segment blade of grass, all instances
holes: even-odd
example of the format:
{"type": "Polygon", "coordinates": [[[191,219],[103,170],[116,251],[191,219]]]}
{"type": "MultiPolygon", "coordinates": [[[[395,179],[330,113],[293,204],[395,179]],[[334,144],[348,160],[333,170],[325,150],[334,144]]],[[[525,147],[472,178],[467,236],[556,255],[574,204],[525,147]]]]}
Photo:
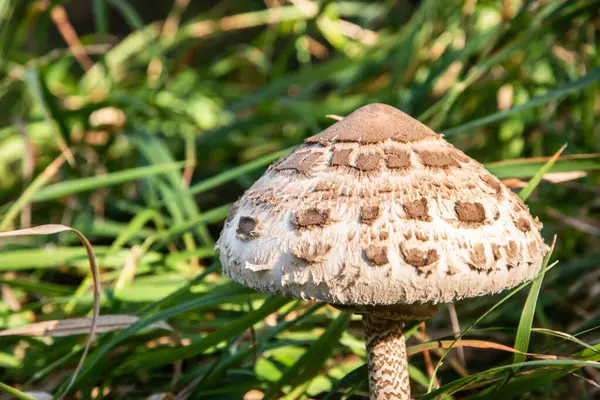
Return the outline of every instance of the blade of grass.
{"type": "MultiPolygon", "coordinates": [[[[499,178],[524,178],[534,176],[548,161],[552,157],[538,157],[540,158],[519,159],[503,161],[485,164],[486,169],[499,178]]],[[[579,154],[577,155],[567,155],[559,158],[548,172],[560,172],[583,171],[595,170],[600,169],[600,154],[579,154]]]]}
{"type": "Polygon", "coordinates": [[[73,154],[69,148],[65,138],[68,134],[66,127],[64,126],[64,122],[60,120],[56,120],[52,112],[52,108],[58,108],[56,107],[52,107],[48,98],[48,92],[44,85],[38,69],[34,68],[27,68],[25,74],[25,81],[29,89],[34,100],[40,108],[47,122],[50,126],[58,146],[71,166],[75,166],[75,160],[73,154]]]}
{"type": "Polygon", "coordinates": [[[294,147],[290,147],[264,156],[240,166],[232,168],[224,172],[204,180],[201,182],[190,187],[189,192],[194,195],[208,191],[233,180],[236,178],[268,165],[293,150],[294,147]]]}
{"type": "Polygon", "coordinates": [[[315,340],[299,360],[287,369],[279,380],[272,384],[264,396],[265,400],[271,399],[277,396],[283,387],[288,384],[299,385],[317,374],[324,364],[334,349],[333,343],[337,343],[342,333],[346,328],[351,316],[350,312],[342,312],[330,325],[319,338],[315,340]]]}
{"type": "Polygon", "coordinates": [[[95,190],[104,187],[112,186],[159,174],[167,173],[177,169],[181,169],[185,166],[185,162],[174,162],[176,163],[161,164],[145,167],[139,167],[87,178],[75,179],[61,182],[45,187],[33,196],[33,200],[37,202],[59,199],[66,196],[70,195],[95,190]]]}
{"type": "Polygon", "coordinates": [[[192,220],[172,226],[169,230],[157,234],[151,241],[156,242],[150,247],[153,249],[158,249],[163,247],[177,237],[193,229],[200,224],[213,223],[223,220],[226,216],[231,205],[232,204],[227,204],[205,212],[198,217],[192,220]]]}
{"type": "Polygon", "coordinates": [[[131,358],[120,366],[115,372],[115,374],[127,374],[139,370],[141,365],[148,369],[155,368],[172,363],[179,360],[184,360],[202,353],[209,348],[225,341],[230,338],[243,332],[272,313],[276,311],[291,301],[291,298],[273,297],[266,301],[260,308],[252,312],[246,314],[234,322],[226,325],[217,331],[188,346],[178,348],[160,349],[147,352],[136,357],[131,358]]]}
{"type": "MultiPolygon", "coordinates": [[[[531,285],[529,293],[523,309],[517,331],[514,348],[522,353],[526,353],[529,348],[529,344],[532,326],[539,294],[545,273],[556,242],[556,235],[555,237],[549,251],[544,258],[541,271],[536,277],[531,285]]],[[[521,354],[515,354],[512,362],[517,363],[525,361],[525,355],[521,354]]]]}
{"type": "Polygon", "coordinates": [[[519,193],[519,197],[524,201],[526,201],[533,191],[537,187],[541,180],[544,175],[549,172],[552,167],[558,159],[568,144],[564,144],[547,162],[534,176],[528,183],[519,193]]]}
{"type": "MultiPolygon", "coordinates": [[[[459,340],[475,326],[496,309],[517,293],[532,283],[532,281],[528,281],[523,283],[514,289],[505,296],[499,301],[491,307],[484,313],[480,316],[472,323],[455,339],[455,343],[459,340]]],[[[436,376],[437,372],[441,366],[443,361],[449,353],[452,347],[450,347],[443,355],[438,362],[431,378],[428,390],[428,394],[432,391],[434,382],[434,377],[436,376]]],[[[554,267],[558,263],[556,262],[547,267],[543,266],[544,270],[547,271],[554,267]]]]}
{"type": "Polygon", "coordinates": [[[43,172],[32,182],[16,201],[11,206],[0,223],[0,231],[4,231],[10,227],[23,208],[27,206],[31,200],[42,187],[48,183],[61,167],[65,160],[64,153],[63,153],[45,168],[43,172]]]}
{"type": "Polygon", "coordinates": [[[5,384],[1,382],[0,383],[0,390],[1,390],[12,396],[17,399],[22,400],[36,400],[36,399],[24,393],[5,384]]]}
{"type": "Polygon", "coordinates": [[[514,107],[508,110],[492,114],[460,125],[456,127],[444,130],[440,132],[447,136],[457,133],[465,132],[479,128],[495,122],[500,121],[512,116],[550,102],[558,100],[572,93],[578,92],[583,89],[589,86],[594,85],[600,80],[600,68],[595,68],[584,76],[572,82],[569,82],[551,90],[544,94],[533,98],[525,103],[514,107]]]}
{"type": "Polygon", "coordinates": [[[93,0],[93,10],[96,30],[100,37],[102,42],[105,43],[107,42],[108,27],[108,23],[106,5],[105,0],[93,0]]]}
{"type": "Polygon", "coordinates": [[[92,316],[88,338],[81,357],[75,370],[59,399],[63,399],[75,382],[77,376],[83,365],[90,348],[96,332],[97,322],[100,312],[100,296],[101,290],[99,272],[92,245],[82,233],[74,229],[64,225],[43,225],[37,227],[0,233],[0,237],[30,236],[31,235],[48,235],[66,232],[73,232],[78,236],[85,248],[89,260],[91,273],[93,280],[93,292],[94,300],[92,310],[92,316]]]}
{"type": "MultiPolygon", "coordinates": [[[[77,379],[76,384],[84,378],[93,370],[95,365],[101,361],[112,348],[126,339],[132,336],[142,329],[152,324],[201,307],[213,306],[229,300],[235,296],[246,296],[252,292],[243,286],[235,284],[222,285],[222,286],[203,296],[194,299],[145,317],[125,330],[120,332],[114,337],[91,354],[89,358],[77,379]]],[[[169,298],[174,298],[188,288],[182,288],[181,291],[171,294],[169,298]]],[[[147,311],[152,310],[155,305],[147,311]]],[[[175,357],[174,362],[179,358],[175,357]]],[[[166,361],[167,364],[171,361],[166,361]]]]}
{"type": "Polygon", "coordinates": [[[451,394],[462,388],[469,389],[465,384],[481,380],[492,376],[499,373],[516,369],[536,367],[576,367],[574,368],[590,367],[600,369],[600,363],[595,361],[569,360],[537,360],[511,364],[492,368],[485,371],[462,378],[460,378],[433,391],[419,398],[419,400],[430,400],[439,399],[442,394],[451,394]]]}
{"type": "Polygon", "coordinates": [[[143,30],[144,26],[143,21],[135,9],[128,1],[124,0],[107,0],[109,4],[118,10],[124,18],[129,25],[133,31],[139,31],[143,30]]]}

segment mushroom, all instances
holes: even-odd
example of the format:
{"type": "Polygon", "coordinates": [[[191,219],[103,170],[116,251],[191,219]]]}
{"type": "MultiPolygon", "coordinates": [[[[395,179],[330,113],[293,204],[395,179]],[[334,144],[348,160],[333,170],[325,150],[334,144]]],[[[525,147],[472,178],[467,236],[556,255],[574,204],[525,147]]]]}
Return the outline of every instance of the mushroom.
{"type": "Polygon", "coordinates": [[[367,348],[371,399],[410,399],[410,390],[403,325],[406,321],[426,319],[434,314],[437,304],[501,291],[533,278],[539,272],[547,248],[540,234],[541,223],[532,217],[523,202],[480,164],[457,149],[428,127],[393,107],[382,104],[371,104],[360,108],[322,132],[305,140],[304,144],[271,165],[266,172],[233,206],[217,243],[224,272],[234,280],[256,290],[308,300],[324,301],[338,308],[363,315],[367,348]]]}

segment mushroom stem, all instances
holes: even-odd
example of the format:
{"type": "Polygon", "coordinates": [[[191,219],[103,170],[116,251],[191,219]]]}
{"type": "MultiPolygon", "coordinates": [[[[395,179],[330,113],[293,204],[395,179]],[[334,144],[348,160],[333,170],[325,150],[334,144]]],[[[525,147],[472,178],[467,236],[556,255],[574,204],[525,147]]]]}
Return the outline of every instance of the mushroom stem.
{"type": "Polygon", "coordinates": [[[368,361],[370,400],[394,399],[401,400],[411,400],[406,347],[403,332],[404,322],[385,319],[367,313],[363,318],[368,361]]]}

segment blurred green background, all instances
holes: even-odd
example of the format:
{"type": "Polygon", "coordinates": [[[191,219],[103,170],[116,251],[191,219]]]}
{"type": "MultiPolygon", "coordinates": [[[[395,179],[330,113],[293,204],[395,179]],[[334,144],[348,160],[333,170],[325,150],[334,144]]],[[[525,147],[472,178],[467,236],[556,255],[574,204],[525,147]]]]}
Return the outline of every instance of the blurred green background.
{"type": "MultiPolygon", "coordinates": [[[[328,115],[345,115],[366,103],[381,102],[396,106],[435,129],[518,192],[537,173],[527,202],[533,215],[539,216],[547,243],[558,237],[552,260],[560,260],[546,275],[541,287],[525,288],[499,304],[507,293],[456,303],[458,322],[462,330],[485,315],[463,338],[485,341],[483,348],[452,350],[432,379],[433,370],[444,351],[436,348],[438,339],[452,340],[453,324],[446,306],[425,326],[410,324],[408,331],[413,395],[418,398],[493,399],[600,399],[600,373],[591,361],[600,359],[600,206],[599,59],[600,1],[582,0],[425,1],[233,0],[212,1],[176,0],[0,0],[0,232],[48,223],[69,225],[81,231],[94,245],[103,281],[102,315],[120,315],[127,321],[101,320],[105,332],[98,337],[68,398],[117,398],[296,399],[360,399],[368,395],[360,318],[326,306],[267,296],[242,288],[221,275],[213,247],[229,207],[281,154],[334,122],[328,115]],[[494,348],[494,343],[559,358],[521,357],[494,348]],[[568,145],[549,171],[539,171],[564,144],[568,145]]],[[[92,296],[87,257],[75,234],[7,239],[0,249],[0,330],[90,315],[92,296]]],[[[32,330],[0,338],[0,389],[22,398],[32,391],[59,393],[64,390],[84,347],[86,328],[59,338],[57,328],[35,337],[32,330]]]]}

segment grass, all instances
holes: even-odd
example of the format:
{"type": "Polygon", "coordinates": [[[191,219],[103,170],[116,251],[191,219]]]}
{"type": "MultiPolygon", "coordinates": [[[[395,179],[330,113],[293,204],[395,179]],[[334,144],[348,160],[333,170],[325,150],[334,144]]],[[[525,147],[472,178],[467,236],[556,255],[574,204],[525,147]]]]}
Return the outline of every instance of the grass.
{"type": "MultiPolygon", "coordinates": [[[[135,0],[74,2],[0,0],[0,231],[60,223],[77,229],[92,243],[100,270],[102,315],[136,316],[134,324],[96,335],[89,354],[66,397],[131,399],[170,393],[182,398],[239,399],[253,395],[289,399],[360,399],[368,394],[360,318],[323,305],[273,297],[248,290],[223,277],[213,247],[230,204],[262,174],[267,166],[305,138],[332,124],[327,115],[345,115],[365,103],[382,102],[394,105],[433,127],[520,193],[543,224],[546,241],[558,236],[552,258],[543,276],[506,294],[456,302],[463,335],[455,340],[445,307],[423,327],[411,324],[407,331],[413,392],[418,399],[530,399],[593,398],[598,397],[600,349],[600,296],[596,289],[600,259],[599,184],[600,156],[599,109],[600,53],[596,37],[598,0],[469,1],[445,0],[360,2],[224,0],[208,7],[205,2],[157,1],[152,9],[135,0]],[[464,349],[466,366],[449,347],[451,343],[464,349]],[[155,328],[157,322],[165,322],[169,330],[155,328]]],[[[0,240],[0,332],[41,322],[90,316],[94,298],[87,254],[75,235],[64,233],[54,236],[21,236],[0,240]]],[[[63,395],[84,350],[87,336],[83,331],[67,336],[0,336],[0,390],[12,398],[30,398],[35,391],[63,395]]]]}

